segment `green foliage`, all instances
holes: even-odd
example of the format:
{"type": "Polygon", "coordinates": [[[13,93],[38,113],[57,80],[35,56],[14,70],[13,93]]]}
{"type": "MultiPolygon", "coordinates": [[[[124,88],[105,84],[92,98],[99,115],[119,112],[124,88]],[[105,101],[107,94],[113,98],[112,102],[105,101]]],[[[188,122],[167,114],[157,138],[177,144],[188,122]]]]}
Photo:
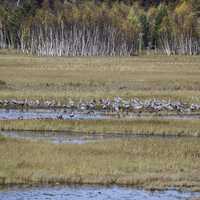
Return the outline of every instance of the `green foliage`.
{"type": "Polygon", "coordinates": [[[6,138],[4,136],[0,135],[0,142],[2,142],[6,141],[6,138]]]}
{"type": "Polygon", "coordinates": [[[131,8],[128,15],[128,20],[134,27],[139,28],[139,22],[138,15],[136,15],[135,10],[132,8],[131,8]]]}
{"type": "Polygon", "coordinates": [[[164,24],[163,21],[167,18],[168,14],[167,6],[163,4],[161,4],[161,6],[160,4],[156,10],[154,22],[155,23],[154,26],[153,34],[153,38],[156,42],[159,38],[159,36],[160,34],[158,33],[162,32],[165,27],[164,28],[164,24]]]}
{"type": "Polygon", "coordinates": [[[148,17],[145,13],[142,13],[139,18],[141,29],[142,34],[143,32],[143,38],[144,46],[147,47],[148,45],[149,40],[150,42],[150,33],[149,35],[150,31],[150,25],[148,17]]]}

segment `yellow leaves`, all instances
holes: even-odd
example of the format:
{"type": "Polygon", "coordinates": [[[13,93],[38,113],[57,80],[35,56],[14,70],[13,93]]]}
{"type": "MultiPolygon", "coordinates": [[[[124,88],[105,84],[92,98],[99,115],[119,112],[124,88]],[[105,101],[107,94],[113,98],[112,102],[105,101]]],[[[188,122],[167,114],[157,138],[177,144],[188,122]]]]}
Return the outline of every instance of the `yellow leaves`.
{"type": "Polygon", "coordinates": [[[65,21],[72,23],[82,23],[89,24],[94,23],[97,21],[106,20],[102,19],[106,16],[107,18],[109,13],[106,6],[103,4],[98,6],[91,2],[88,2],[77,6],[73,6],[69,9],[65,9],[64,16],[65,14],[65,21]]]}
{"type": "MultiPolygon", "coordinates": [[[[80,13],[78,8],[77,7],[73,7],[71,13],[70,11],[66,13],[66,18],[68,18],[70,12],[71,14],[73,15],[71,15],[74,21],[78,21],[80,18],[80,13]]],[[[67,20],[68,20],[69,19],[67,19],[67,20]]]]}
{"type": "Polygon", "coordinates": [[[93,5],[89,3],[88,4],[84,4],[82,8],[80,8],[82,9],[78,11],[81,13],[81,17],[84,23],[85,21],[86,23],[91,21],[92,18],[94,13],[93,11],[94,9],[93,10],[93,5]]]}
{"type": "Polygon", "coordinates": [[[182,1],[181,4],[178,5],[175,10],[175,14],[179,16],[185,16],[191,13],[192,11],[192,6],[189,1],[182,1]]]}
{"type": "Polygon", "coordinates": [[[194,14],[192,10],[192,6],[191,2],[187,0],[182,0],[180,4],[178,4],[174,11],[175,15],[176,29],[181,33],[187,33],[191,32],[192,29],[194,25],[196,20],[194,14]]]}
{"type": "Polygon", "coordinates": [[[35,19],[35,21],[44,25],[52,24],[55,20],[56,18],[52,13],[47,10],[41,9],[39,9],[36,14],[35,19]]]}
{"type": "Polygon", "coordinates": [[[136,33],[140,31],[141,27],[141,25],[139,19],[137,14],[136,16],[136,12],[132,7],[129,11],[129,13],[127,17],[128,21],[133,32],[136,33]]]}
{"type": "Polygon", "coordinates": [[[162,33],[167,32],[168,32],[169,28],[171,27],[171,23],[169,18],[170,17],[167,16],[163,17],[162,22],[160,28],[160,32],[164,32],[162,33]]]}
{"type": "Polygon", "coordinates": [[[124,18],[127,16],[127,13],[129,9],[130,8],[122,3],[120,4],[116,3],[112,6],[111,11],[111,16],[115,17],[124,18]]]}
{"type": "Polygon", "coordinates": [[[188,31],[191,30],[192,25],[193,27],[194,21],[194,16],[191,14],[190,14],[186,17],[185,21],[184,26],[185,24],[185,29],[188,29],[188,31]]]}
{"type": "Polygon", "coordinates": [[[150,18],[155,18],[157,11],[158,10],[154,7],[153,7],[149,8],[149,9],[147,13],[147,16],[150,18]]]}

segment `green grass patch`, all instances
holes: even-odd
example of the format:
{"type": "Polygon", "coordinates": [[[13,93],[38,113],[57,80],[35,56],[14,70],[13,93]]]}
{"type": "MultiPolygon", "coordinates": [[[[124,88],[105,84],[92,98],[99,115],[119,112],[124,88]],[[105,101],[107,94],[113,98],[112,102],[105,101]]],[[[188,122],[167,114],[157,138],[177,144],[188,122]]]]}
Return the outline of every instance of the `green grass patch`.
{"type": "Polygon", "coordinates": [[[0,135],[0,142],[7,140],[6,139],[4,136],[0,135]]]}

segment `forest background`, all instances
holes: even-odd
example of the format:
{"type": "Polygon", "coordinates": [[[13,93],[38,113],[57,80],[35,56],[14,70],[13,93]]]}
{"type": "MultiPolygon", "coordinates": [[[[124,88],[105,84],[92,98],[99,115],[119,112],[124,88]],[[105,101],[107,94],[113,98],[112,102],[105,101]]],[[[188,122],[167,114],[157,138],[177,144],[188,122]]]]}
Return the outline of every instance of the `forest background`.
{"type": "Polygon", "coordinates": [[[0,0],[0,49],[16,49],[21,52],[42,56],[123,56],[137,55],[144,53],[158,53],[170,55],[175,54],[182,55],[195,55],[200,54],[200,0],[117,0],[37,0],[0,0]]]}

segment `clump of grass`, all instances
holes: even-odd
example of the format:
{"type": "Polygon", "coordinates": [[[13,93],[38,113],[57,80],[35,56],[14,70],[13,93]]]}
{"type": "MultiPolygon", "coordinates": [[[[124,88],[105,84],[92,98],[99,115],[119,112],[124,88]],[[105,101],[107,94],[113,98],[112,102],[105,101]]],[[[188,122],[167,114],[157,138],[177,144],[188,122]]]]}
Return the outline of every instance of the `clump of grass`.
{"type": "Polygon", "coordinates": [[[6,82],[2,80],[0,80],[0,86],[6,86],[6,82]]]}
{"type": "Polygon", "coordinates": [[[6,140],[6,138],[4,136],[0,135],[0,142],[2,142],[6,140]]]}
{"type": "Polygon", "coordinates": [[[79,82],[69,82],[68,85],[72,87],[79,87],[84,84],[81,83],[79,82]]]}

